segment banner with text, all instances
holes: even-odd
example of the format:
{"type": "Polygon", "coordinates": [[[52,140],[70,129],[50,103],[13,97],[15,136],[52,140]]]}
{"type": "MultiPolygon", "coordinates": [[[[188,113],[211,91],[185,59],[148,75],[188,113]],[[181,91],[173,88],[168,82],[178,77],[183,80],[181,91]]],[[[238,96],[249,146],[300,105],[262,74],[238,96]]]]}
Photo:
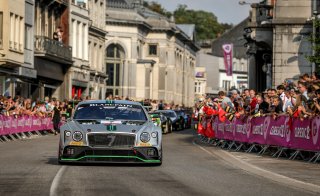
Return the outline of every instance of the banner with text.
{"type": "Polygon", "coordinates": [[[53,126],[51,118],[43,118],[31,116],[24,116],[16,118],[12,116],[6,116],[0,115],[0,135],[5,135],[18,133],[25,132],[34,131],[49,130],[53,129],[53,126]]]}
{"type": "Polygon", "coordinates": [[[232,76],[233,72],[232,68],[233,66],[233,45],[231,44],[224,44],[222,47],[224,55],[224,62],[226,71],[226,75],[228,76],[232,76]]]}
{"type": "Polygon", "coordinates": [[[284,147],[295,149],[313,151],[320,151],[320,117],[309,119],[292,118],[288,116],[282,116],[275,118],[269,116],[252,118],[241,116],[239,119],[235,119],[231,122],[227,120],[224,122],[219,121],[219,117],[216,117],[211,121],[213,130],[217,139],[230,140],[247,143],[284,147]]]}

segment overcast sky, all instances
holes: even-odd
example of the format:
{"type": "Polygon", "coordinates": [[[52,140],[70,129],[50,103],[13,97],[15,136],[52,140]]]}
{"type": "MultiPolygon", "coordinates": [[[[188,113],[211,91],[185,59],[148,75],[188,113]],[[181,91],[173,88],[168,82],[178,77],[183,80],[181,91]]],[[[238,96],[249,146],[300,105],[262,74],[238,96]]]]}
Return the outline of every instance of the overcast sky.
{"type": "MultiPolygon", "coordinates": [[[[239,23],[247,17],[249,16],[250,5],[239,5],[239,0],[146,0],[150,2],[153,1],[160,3],[166,10],[170,11],[174,11],[177,7],[179,4],[183,4],[187,5],[189,9],[199,10],[203,10],[208,11],[214,13],[217,17],[219,22],[228,23],[238,24],[239,23]]],[[[260,2],[262,0],[247,0],[248,3],[260,2]]]]}

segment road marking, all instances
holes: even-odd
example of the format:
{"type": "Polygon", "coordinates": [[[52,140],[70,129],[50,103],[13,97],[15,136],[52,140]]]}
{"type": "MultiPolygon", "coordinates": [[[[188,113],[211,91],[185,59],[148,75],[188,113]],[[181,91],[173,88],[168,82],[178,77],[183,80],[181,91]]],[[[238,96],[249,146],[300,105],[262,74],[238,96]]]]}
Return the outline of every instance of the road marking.
{"type": "Polygon", "coordinates": [[[52,182],[50,189],[50,196],[58,196],[57,189],[58,189],[58,185],[63,174],[66,168],[66,166],[62,166],[57,173],[52,182]]]}
{"type": "Polygon", "coordinates": [[[230,164],[241,169],[249,172],[258,176],[260,176],[268,179],[272,181],[280,183],[294,189],[303,190],[308,191],[314,193],[320,193],[320,186],[298,180],[269,171],[256,166],[246,162],[238,158],[223,150],[219,149],[218,148],[216,152],[212,152],[195,143],[195,140],[193,140],[193,144],[211,156],[215,157],[219,156],[218,157],[226,161],[230,164]]]}

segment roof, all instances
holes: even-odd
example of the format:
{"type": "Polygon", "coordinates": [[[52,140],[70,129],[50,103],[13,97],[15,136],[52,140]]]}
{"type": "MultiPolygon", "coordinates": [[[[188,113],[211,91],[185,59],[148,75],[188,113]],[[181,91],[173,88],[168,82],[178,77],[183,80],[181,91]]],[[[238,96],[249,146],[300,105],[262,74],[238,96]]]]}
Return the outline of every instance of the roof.
{"type": "Polygon", "coordinates": [[[107,19],[107,23],[113,23],[122,24],[129,25],[127,24],[136,25],[141,25],[152,31],[169,31],[176,35],[178,39],[185,43],[187,43],[193,51],[197,52],[200,48],[194,42],[194,35],[195,25],[193,24],[177,25],[167,17],[153,11],[147,8],[142,6],[142,0],[108,0],[107,19]]]}
{"type": "Polygon", "coordinates": [[[185,33],[191,40],[194,40],[195,26],[195,24],[180,24],[176,25],[179,29],[185,33]]]}
{"type": "Polygon", "coordinates": [[[245,42],[246,42],[243,38],[243,34],[244,30],[243,29],[248,26],[247,25],[249,20],[249,18],[247,18],[237,25],[212,42],[212,52],[213,56],[223,57],[223,53],[222,46],[224,44],[233,44],[234,49],[233,52],[235,58],[246,58],[246,53],[247,49],[244,46],[245,42]]]}

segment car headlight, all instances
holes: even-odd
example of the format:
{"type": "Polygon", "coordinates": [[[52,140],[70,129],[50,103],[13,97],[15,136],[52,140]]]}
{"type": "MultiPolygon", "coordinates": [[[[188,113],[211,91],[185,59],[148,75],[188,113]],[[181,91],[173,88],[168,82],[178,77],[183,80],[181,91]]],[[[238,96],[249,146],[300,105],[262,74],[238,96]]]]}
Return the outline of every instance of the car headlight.
{"type": "Polygon", "coordinates": [[[149,142],[150,140],[150,134],[147,132],[143,132],[140,136],[140,140],[145,143],[149,142]]]}
{"type": "Polygon", "coordinates": [[[152,132],[151,135],[151,137],[156,138],[157,136],[157,132],[152,132]]]}
{"type": "Polygon", "coordinates": [[[79,131],[75,131],[72,136],[73,140],[78,142],[82,140],[83,138],[83,134],[79,131]]]}
{"type": "Polygon", "coordinates": [[[65,135],[66,137],[70,137],[71,135],[71,131],[65,131],[65,135]]]}

